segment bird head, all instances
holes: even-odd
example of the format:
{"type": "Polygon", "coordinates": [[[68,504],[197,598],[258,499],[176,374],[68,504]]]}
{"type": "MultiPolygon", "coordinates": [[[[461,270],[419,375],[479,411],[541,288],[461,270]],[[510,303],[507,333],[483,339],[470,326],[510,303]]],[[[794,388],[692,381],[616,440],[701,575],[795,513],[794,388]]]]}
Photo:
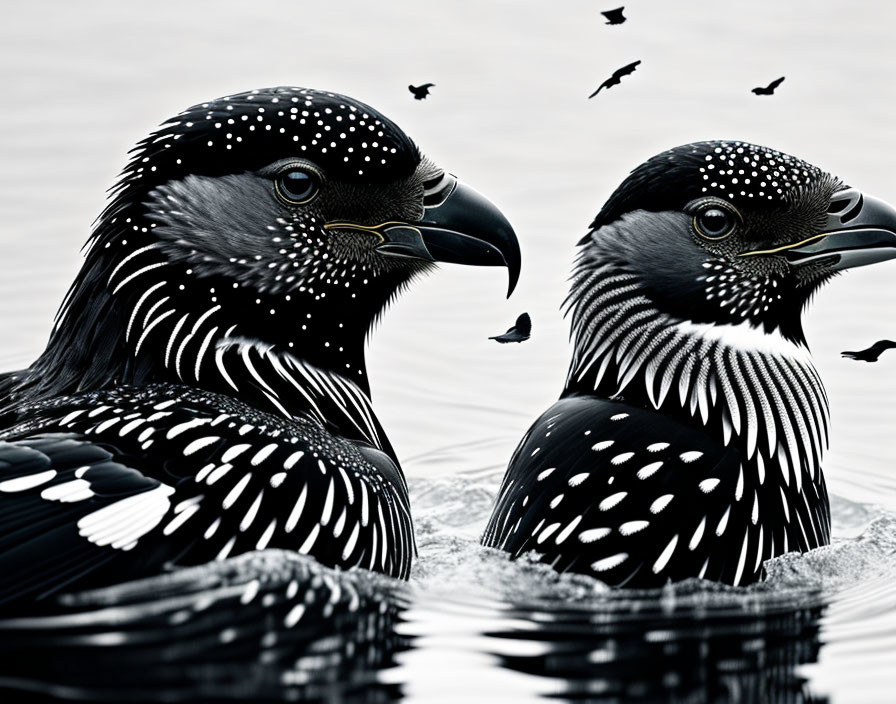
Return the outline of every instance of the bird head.
{"type": "MultiPolygon", "coordinates": [[[[338,368],[346,375],[363,374],[363,340],[370,327],[394,295],[414,277],[441,262],[507,266],[512,291],[520,271],[520,249],[511,226],[493,204],[424,157],[411,139],[393,122],[369,106],[343,95],[310,89],[279,87],[232,95],[193,106],[168,121],[139,143],[92,235],[84,267],[62,307],[51,344],[77,357],[81,389],[111,380],[138,382],[160,377],[196,382],[206,352],[232,338],[283,349],[318,366],[338,368]]],[[[65,363],[56,357],[45,371],[65,363]]]]}
{"type": "Polygon", "coordinates": [[[696,323],[742,325],[780,333],[792,342],[804,343],[800,315],[815,289],[840,270],[896,257],[896,209],[845,184],[836,177],[797,158],[767,148],[737,141],[707,141],[680,146],[654,157],[635,169],[608,200],[593,222],[591,232],[581,240],[579,271],[585,273],[597,262],[634,277],[640,292],[661,312],[674,319],[696,323]]]}

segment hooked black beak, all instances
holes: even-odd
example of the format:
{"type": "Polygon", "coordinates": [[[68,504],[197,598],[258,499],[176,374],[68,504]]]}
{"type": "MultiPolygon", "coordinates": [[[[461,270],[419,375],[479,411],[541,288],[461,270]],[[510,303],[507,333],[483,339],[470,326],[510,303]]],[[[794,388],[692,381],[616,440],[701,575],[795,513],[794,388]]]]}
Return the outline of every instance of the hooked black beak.
{"type": "Polygon", "coordinates": [[[425,211],[422,219],[410,225],[419,231],[426,248],[435,261],[484,266],[507,266],[509,274],[508,298],[513,291],[520,275],[521,259],[519,243],[511,225],[497,207],[472,188],[446,174],[434,187],[428,188],[424,196],[425,211]]]}
{"type": "Polygon", "coordinates": [[[372,226],[341,222],[326,223],[324,229],[356,229],[376,234],[382,240],[376,247],[377,251],[388,256],[409,258],[432,262],[440,262],[487,266],[506,266],[509,271],[508,298],[513,291],[520,275],[521,259],[519,243],[511,225],[497,207],[473,189],[448,174],[444,174],[424,191],[424,216],[417,222],[387,222],[372,226]]]}
{"type": "Polygon", "coordinates": [[[813,263],[825,263],[833,270],[840,270],[882,262],[896,257],[896,209],[883,201],[851,188],[836,192],[832,197],[826,221],[821,233],[800,242],[777,249],[792,265],[800,267],[813,263]]]}

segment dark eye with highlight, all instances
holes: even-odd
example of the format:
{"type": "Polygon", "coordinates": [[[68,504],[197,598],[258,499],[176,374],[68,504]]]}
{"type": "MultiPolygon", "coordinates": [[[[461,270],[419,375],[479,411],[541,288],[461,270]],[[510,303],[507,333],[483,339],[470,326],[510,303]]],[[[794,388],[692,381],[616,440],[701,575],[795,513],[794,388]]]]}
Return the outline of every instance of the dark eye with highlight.
{"type": "Polygon", "coordinates": [[[693,226],[698,235],[708,240],[720,240],[729,237],[736,227],[737,221],[735,214],[728,209],[717,204],[707,204],[696,213],[693,220],[693,226]]]}
{"type": "Polygon", "coordinates": [[[304,169],[296,167],[291,167],[278,174],[274,181],[276,193],[281,200],[288,205],[300,205],[308,202],[315,196],[318,190],[318,180],[316,175],[304,169]]]}

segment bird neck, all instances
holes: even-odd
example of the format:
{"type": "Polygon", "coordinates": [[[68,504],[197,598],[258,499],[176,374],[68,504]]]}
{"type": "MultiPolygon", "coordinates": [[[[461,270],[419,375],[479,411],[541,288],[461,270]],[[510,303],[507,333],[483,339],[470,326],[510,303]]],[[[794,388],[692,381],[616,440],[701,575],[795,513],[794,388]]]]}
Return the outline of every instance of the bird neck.
{"type": "Polygon", "coordinates": [[[374,321],[401,284],[380,293],[368,289],[362,293],[332,287],[273,294],[247,290],[226,276],[192,276],[191,270],[167,261],[145,232],[132,232],[128,243],[120,231],[113,236],[100,229],[88,252],[83,269],[64,302],[46,350],[27,373],[8,401],[42,400],[59,394],[97,390],[120,385],[143,385],[162,382],[179,383],[237,397],[248,404],[285,416],[309,415],[338,434],[394,453],[372,409],[365,360],[366,336],[374,321]]]}
{"type": "Polygon", "coordinates": [[[820,462],[827,444],[828,422],[827,396],[806,348],[789,340],[780,333],[745,323],[718,325],[691,322],[664,313],[646,293],[637,276],[607,263],[593,262],[579,269],[573,283],[571,312],[574,351],[563,395],[590,394],[656,410],[707,430],[723,444],[739,448],[745,461],[763,484],[767,466],[776,465],[782,469],[777,475],[788,484],[821,483],[820,462]]]}

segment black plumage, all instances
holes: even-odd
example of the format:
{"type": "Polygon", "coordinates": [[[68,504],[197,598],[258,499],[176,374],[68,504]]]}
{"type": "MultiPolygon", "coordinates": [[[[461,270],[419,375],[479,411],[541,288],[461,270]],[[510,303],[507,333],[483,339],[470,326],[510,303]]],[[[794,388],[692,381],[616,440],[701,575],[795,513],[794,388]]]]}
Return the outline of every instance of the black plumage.
{"type": "Polygon", "coordinates": [[[669,150],[635,169],[604,205],[580,245],[567,304],[572,319],[573,355],[562,397],[532,425],[511,459],[482,542],[517,556],[529,553],[559,570],[588,573],[612,585],[651,587],[697,576],[739,586],[759,579],[765,559],[793,550],[805,551],[830,541],[830,514],[821,463],[829,428],[827,396],[809,355],[800,317],[813,292],[838,270],[896,257],[896,209],[787,154],[741,142],[701,142],[669,150]]]}
{"type": "Polygon", "coordinates": [[[876,362],[884,351],[891,349],[896,349],[896,342],[889,340],[881,340],[876,342],[868,348],[860,351],[844,351],[840,354],[844,357],[859,361],[872,362],[876,362]]]}
{"type": "Polygon", "coordinates": [[[500,343],[521,342],[529,339],[531,335],[531,319],[528,313],[524,312],[517,319],[514,325],[501,335],[490,337],[489,339],[495,340],[500,343]]]}
{"type": "Polygon", "coordinates": [[[610,78],[606,79],[589,97],[589,99],[595,97],[601,90],[605,88],[609,89],[613,86],[620,84],[623,77],[634,73],[641,60],[637,60],[614,71],[610,78]]]}
{"type": "Polygon", "coordinates": [[[627,18],[623,15],[624,6],[608,11],[602,11],[601,13],[607,20],[606,24],[611,25],[616,25],[624,23],[627,18]]]}
{"type": "Polygon", "coordinates": [[[780,77],[764,87],[757,87],[752,89],[752,92],[757,95],[770,95],[774,94],[775,90],[785,79],[785,77],[780,77]]]}
{"type": "Polygon", "coordinates": [[[280,548],[308,555],[330,567],[361,567],[406,578],[415,549],[405,481],[395,453],[372,408],[364,358],[366,335],[389,301],[413,279],[441,261],[509,266],[512,286],[519,271],[519,249],[511,227],[493,205],[423,157],[414,143],[389,119],[354,99],[323,91],[285,87],[233,95],[194,106],[169,121],[138,145],[91,237],[84,266],[65,299],[46,350],[30,368],[0,377],[0,602],[40,599],[63,589],[80,589],[155,574],[170,565],[198,565],[254,550],[280,548]]]}
{"type": "Polygon", "coordinates": [[[436,86],[432,83],[426,83],[419,86],[409,85],[408,88],[416,100],[423,100],[427,98],[431,88],[436,86]]]}

